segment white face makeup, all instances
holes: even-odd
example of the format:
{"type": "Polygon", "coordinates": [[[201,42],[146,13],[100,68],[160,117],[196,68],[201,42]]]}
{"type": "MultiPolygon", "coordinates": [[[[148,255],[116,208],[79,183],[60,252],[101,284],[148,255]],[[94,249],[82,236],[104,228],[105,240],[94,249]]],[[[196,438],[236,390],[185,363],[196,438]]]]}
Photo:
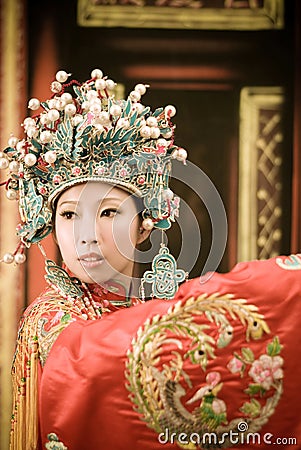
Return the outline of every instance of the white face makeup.
{"type": "Polygon", "coordinates": [[[133,271],[135,246],[146,238],[139,231],[140,222],[135,201],[128,193],[121,189],[102,182],[89,182],[85,184],[76,185],[66,190],[58,199],[55,217],[55,224],[56,236],[63,260],[71,272],[83,282],[101,284],[113,279],[129,286],[133,271]]]}

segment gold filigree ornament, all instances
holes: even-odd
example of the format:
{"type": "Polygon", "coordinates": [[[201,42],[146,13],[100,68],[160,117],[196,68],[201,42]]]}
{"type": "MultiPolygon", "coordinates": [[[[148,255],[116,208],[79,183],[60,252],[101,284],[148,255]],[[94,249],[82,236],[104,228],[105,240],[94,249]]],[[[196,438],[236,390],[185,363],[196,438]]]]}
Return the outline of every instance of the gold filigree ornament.
{"type": "Polygon", "coordinates": [[[226,448],[232,446],[228,431],[239,432],[242,439],[244,433],[256,433],[269,419],[278,403],[282,393],[283,375],[282,367],[283,359],[279,356],[282,347],[277,336],[270,340],[263,350],[255,355],[251,349],[245,346],[232,354],[228,353],[231,360],[224,368],[236,376],[244,384],[241,407],[233,419],[227,419],[227,406],[223,398],[227,385],[219,372],[212,370],[212,364],[208,366],[216,357],[216,352],[220,353],[233,339],[235,330],[244,330],[246,342],[258,340],[270,332],[263,315],[258,312],[258,308],[243,299],[235,299],[230,295],[204,295],[171,305],[164,316],[157,315],[146,320],[138,330],[136,337],[132,341],[132,348],[128,350],[126,366],[127,389],[134,409],[148,426],[158,433],[158,437],[167,430],[179,447],[188,449],[205,448],[226,448]],[[181,433],[191,436],[199,436],[200,440],[183,444],[178,439],[181,433]],[[215,443],[203,443],[202,436],[212,432],[216,437],[215,443]],[[270,373],[269,378],[257,377],[262,373],[270,373]],[[247,426],[243,429],[239,428],[241,423],[247,426]],[[249,401],[244,401],[247,393],[249,401]],[[192,409],[191,404],[197,405],[192,409]]]}

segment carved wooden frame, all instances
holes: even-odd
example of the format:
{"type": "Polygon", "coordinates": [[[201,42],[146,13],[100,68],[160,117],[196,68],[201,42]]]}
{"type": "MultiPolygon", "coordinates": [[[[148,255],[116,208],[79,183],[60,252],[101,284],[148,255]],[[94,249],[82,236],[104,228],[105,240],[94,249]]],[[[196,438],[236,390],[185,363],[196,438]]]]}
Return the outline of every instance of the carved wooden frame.
{"type": "Polygon", "coordinates": [[[238,200],[238,223],[237,256],[238,262],[253,259],[265,259],[275,256],[281,252],[282,231],[281,227],[282,203],[282,168],[283,152],[282,133],[284,92],[282,87],[246,87],[241,90],[240,113],[239,173],[238,200]]]}
{"type": "Polygon", "coordinates": [[[97,0],[78,0],[78,9],[77,18],[79,26],[94,27],[111,27],[177,29],[238,30],[280,29],[284,27],[284,0],[264,0],[263,7],[255,8],[239,8],[229,7],[224,9],[203,7],[198,9],[185,7],[161,6],[119,5],[110,6],[106,4],[106,0],[102,0],[104,4],[97,4],[97,0]]]}

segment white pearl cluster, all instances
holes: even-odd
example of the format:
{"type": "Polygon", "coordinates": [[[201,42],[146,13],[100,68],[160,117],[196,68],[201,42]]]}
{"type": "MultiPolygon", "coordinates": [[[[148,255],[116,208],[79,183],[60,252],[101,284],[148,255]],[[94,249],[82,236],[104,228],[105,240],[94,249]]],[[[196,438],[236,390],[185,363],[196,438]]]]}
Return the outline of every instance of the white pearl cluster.
{"type": "MultiPolygon", "coordinates": [[[[71,127],[79,127],[77,131],[91,125],[93,129],[93,137],[107,139],[108,148],[120,139],[133,139],[129,144],[127,150],[135,147],[135,151],[152,152],[156,155],[156,164],[155,169],[159,177],[164,174],[165,167],[163,158],[168,151],[172,152],[171,157],[186,164],[187,152],[182,148],[178,148],[173,145],[174,126],[170,120],[176,113],[176,108],[172,105],[168,105],[149,114],[150,108],[143,105],[141,99],[149,86],[141,83],[136,85],[129,94],[127,99],[118,101],[114,97],[116,83],[104,75],[99,68],[92,70],[90,80],[80,84],[75,80],[68,81],[71,74],[61,70],[56,73],[55,79],[51,84],[50,88],[53,94],[51,98],[42,102],[37,98],[33,97],[28,102],[28,107],[32,112],[32,116],[26,117],[22,124],[26,136],[23,140],[11,135],[8,141],[8,149],[0,153],[0,169],[10,170],[10,177],[6,185],[6,195],[9,200],[19,200],[18,179],[30,180],[45,171],[47,178],[41,180],[37,190],[44,198],[48,195],[51,188],[43,184],[44,181],[50,184],[49,179],[55,184],[61,184],[62,178],[56,171],[56,162],[64,149],[59,149],[56,140],[61,138],[64,134],[64,125],[68,131],[71,127]],[[64,90],[74,88],[75,95],[64,90]],[[58,128],[61,135],[57,133],[58,128]],[[134,129],[129,130],[130,126],[134,129]]],[[[166,218],[175,203],[173,192],[165,186],[160,191],[159,203],[166,218]]],[[[9,264],[14,263],[21,264],[26,258],[22,248],[18,247],[15,253],[6,253],[0,261],[9,264]]],[[[150,231],[160,219],[151,217],[152,211],[143,221],[143,228],[150,231]]],[[[82,166],[71,168],[70,173],[74,175],[81,172],[82,166]],[[80,172],[73,172],[73,168],[80,172]]],[[[137,182],[138,188],[145,183],[145,179],[142,175],[137,182]]]]}
{"type": "MultiPolygon", "coordinates": [[[[121,117],[122,109],[118,102],[113,102],[107,111],[103,98],[111,97],[116,84],[113,80],[103,76],[103,72],[99,69],[94,69],[91,73],[91,80],[85,83],[82,88],[84,95],[79,112],[76,101],[69,92],[64,92],[64,84],[71,74],[61,70],[56,73],[55,81],[51,85],[51,90],[55,95],[44,103],[48,106],[36,118],[28,117],[23,121],[24,130],[29,139],[35,139],[43,145],[51,144],[54,137],[55,124],[59,121],[63,120],[62,113],[67,117],[72,119],[73,126],[77,126],[84,121],[84,117],[89,115],[89,120],[99,133],[106,132],[114,126],[118,128],[128,129],[130,125],[129,118],[121,117]]],[[[168,120],[176,114],[176,108],[172,105],[167,105],[164,110],[165,123],[161,122],[159,127],[157,117],[151,116],[141,120],[139,132],[142,138],[157,140],[157,148],[167,149],[171,142],[165,140],[172,138],[173,132],[168,120]]],[[[149,86],[139,83],[130,93],[128,97],[131,101],[132,105],[130,114],[136,112],[141,113],[144,108],[140,101],[149,86]]],[[[9,145],[24,153],[24,164],[28,167],[34,166],[37,162],[37,156],[27,148],[25,155],[24,142],[11,136],[9,145]]],[[[42,106],[38,98],[31,98],[28,103],[28,108],[36,112],[42,106]]],[[[53,164],[56,160],[56,153],[48,151],[42,156],[47,164],[53,164]]],[[[185,163],[188,153],[183,149],[179,149],[172,156],[185,163]]],[[[8,160],[4,157],[0,157],[0,169],[8,169],[8,160]]],[[[13,173],[18,173],[16,166],[13,173]]]]}
{"type": "Polygon", "coordinates": [[[23,264],[26,260],[26,256],[24,253],[18,252],[14,254],[10,253],[8,253],[4,254],[2,260],[1,258],[0,262],[4,262],[6,264],[11,264],[14,262],[19,265],[19,264],[23,264]]]}

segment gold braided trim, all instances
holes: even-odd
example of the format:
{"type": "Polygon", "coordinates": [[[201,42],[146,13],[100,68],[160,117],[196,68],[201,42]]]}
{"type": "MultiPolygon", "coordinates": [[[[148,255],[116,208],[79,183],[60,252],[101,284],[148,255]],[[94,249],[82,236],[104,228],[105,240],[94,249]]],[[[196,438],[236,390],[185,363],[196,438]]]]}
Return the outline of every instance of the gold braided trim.
{"type": "MultiPolygon", "coordinates": [[[[13,363],[12,372],[13,396],[13,409],[11,435],[10,450],[36,450],[39,435],[38,414],[38,375],[39,369],[45,361],[52,346],[59,335],[58,326],[53,326],[48,333],[44,333],[42,325],[48,320],[44,317],[56,313],[60,313],[70,318],[60,323],[59,330],[60,332],[74,320],[78,317],[82,317],[81,309],[77,303],[72,299],[64,298],[56,292],[54,288],[49,287],[27,310],[21,323],[18,334],[16,350],[13,363]]],[[[95,319],[98,317],[93,311],[86,308],[86,319],[95,319]]]]}

